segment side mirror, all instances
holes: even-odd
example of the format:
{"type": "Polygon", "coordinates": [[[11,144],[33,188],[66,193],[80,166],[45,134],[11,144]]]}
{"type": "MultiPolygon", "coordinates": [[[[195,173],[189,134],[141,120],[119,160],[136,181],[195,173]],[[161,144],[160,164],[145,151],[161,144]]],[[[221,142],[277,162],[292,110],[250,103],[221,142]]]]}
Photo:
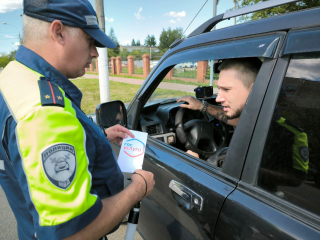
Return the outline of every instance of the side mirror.
{"type": "Polygon", "coordinates": [[[113,101],[99,104],[96,109],[96,121],[99,126],[104,128],[108,128],[113,126],[117,124],[119,124],[125,127],[127,127],[127,115],[125,106],[123,102],[118,100],[117,101],[113,101]]]}

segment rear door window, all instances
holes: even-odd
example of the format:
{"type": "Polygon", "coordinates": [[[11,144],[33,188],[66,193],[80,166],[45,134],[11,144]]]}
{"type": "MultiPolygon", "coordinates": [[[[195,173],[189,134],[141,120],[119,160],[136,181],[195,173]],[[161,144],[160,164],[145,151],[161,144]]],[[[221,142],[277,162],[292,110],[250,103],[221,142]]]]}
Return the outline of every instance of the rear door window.
{"type": "Polygon", "coordinates": [[[258,187],[259,187],[295,205],[318,215],[320,215],[320,206],[318,202],[320,198],[320,94],[320,52],[316,53],[297,54],[292,57],[279,93],[272,119],[266,143],[264,149],[258,179],[258,187]]]}

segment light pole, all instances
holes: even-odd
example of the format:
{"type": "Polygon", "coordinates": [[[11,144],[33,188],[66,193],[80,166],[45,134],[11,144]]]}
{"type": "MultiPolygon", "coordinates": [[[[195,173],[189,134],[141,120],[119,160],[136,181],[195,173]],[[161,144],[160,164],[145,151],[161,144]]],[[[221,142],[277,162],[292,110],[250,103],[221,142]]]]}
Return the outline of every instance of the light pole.
{"type": "MultiPolygon", "coordinates": [[[[100,98],[100,103],[109,102],[110,100],[110,84],[109,79],[108,58],[107,49],[106,47],[104,48],[98,48],[99,58],[98,56],[99,78],[100,98]]],[[[104,5],[104,1],[102,0],[95,0],[95,7],[98,19],[100,29],[104,32],[105,32],[105,24],[104,5]]]]}
{"type": "Polygon", "coordinates": [[[18,31],[19,41],[22,46],[23,42],[23,39],[21,37],[20,32],[18,28],[18,27],[15,26],[7,23],[5,22],[2,23],[5,25],[6,25],[16,28],[18,31]]]}
{"type": "MultiPolygon", "coordinates": [[[[210,60],[210,84],[208,85],[213,86],[214,72],[214,60],[210,60]]],[[[213,9],[213,17],[215,17],[217,12],[217,5],[219,2],[219,0],[214,0],[213,9]]],[[[214,26],[214,31],[216,28],[216,26],[214,26]]]]}
{"type": "MultiPolygon", "coordinates": [[[[236,11],[237,7],[237,0],[234,0],[234,8],[236,11]]],[[[234,25],[236,25],[236,17],[234,17],[234,25]]]]}

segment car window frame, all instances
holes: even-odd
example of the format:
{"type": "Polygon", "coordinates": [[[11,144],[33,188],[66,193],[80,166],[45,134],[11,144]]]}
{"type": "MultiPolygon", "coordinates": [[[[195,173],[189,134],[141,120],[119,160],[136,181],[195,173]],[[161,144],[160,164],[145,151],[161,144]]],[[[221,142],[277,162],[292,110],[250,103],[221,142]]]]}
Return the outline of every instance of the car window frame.
{"type": "Polygon", "coordinates": [[[291,54],[304,53],[314,52],[318,52],[320,51],[320,47],[318,43],[320,38],[320,27],[318,26],[319,27],[309,28],[293,29],[289,31],[284,46],[281,51],[280,57],[291,54]]]}
{"type": "Polygon", "coordinates": [[[260,113],[258,117],[254,133],[253,133],[247,156],[240,181],[237,188],[254,197],[258,198],[266,204],[270,205],[275,208],[310,226],[320,231],[320,216],[313,213],[279,197],[257,186],[257,183],[259,171],[264,149],[271,124],[272,118],[281,88],[288,69],[288,68],[292,55],[288,54],[278,59],[278,60],[263,102],[260,113]]]}
{"type": "MultiPolygon", "coordinates": [[[[234,143],[234,150],[227,153],[226,161],[231,163],[225,165],[227,166],[221,169],[211,165],[204,161],[198,161],[200,160],[176,148],[168,145],[158,140],[153,140],[164,146],[161,146],[168,150],[171,149],[181,156],[185,156],[182,158],[189,163],[202,168],[211,172],[215,172],[224,177],[227,176],[232,179],[238,181],[240,178],[247,151],[255,123],[263,98],[264,92],[267,87],[269,81],[276,61],[276,57],[279,53],[280,48],[286,35],[286,32],[278,32],[242,37],[236,40],[245,42],[249,40],[247,39],[269,37],[273,35],[279,38],[278,43],[274,46],[274,50],[269,57],[271,58],[266,58],[258,74],[255,85],[253,89],[259,90],[254,93],[249,95],[248,100],[251,99],[251,104],[246,104],[245,111],[243,111],[248,113],[247,108],[250,114],[241,118],[239,123],[243,122],[244,127],[249,131],[247,131],[245,141],[243,139],[243,131],[236,129],[233,138],[237,139],[241,139],[238,144],[234,143]],[[241,151],[240,157],[238,155],[236,151],[241,151]]],[[[177,53],[173,54],[162,61],[153,74],[141,88],[128,110],[128,115],[133,114],[131,118],[135,119],[135,123],[128,125],[133,127],[133,129],[137,129],[141,109],[166,75],[174,65],[172,59],[176,57],[175,64],[179,63],[183,60],[183,56],[177,57],[179,50],[177,53]]],[[[200,46],[193,46],[182,50],[187,52],[196,51],[200,46]]],[[[223,41],[231,46],[235,42],[228,39],[223,41]]],[[[226,59],[228,56],[245,57],[242,55],[236,56],[234,53],[230,54],[225,53],[226,59]]],[[[206,44],[214,46],[222,43],[222,40],[217,43],[206,44]]],[[[130,115],[128,118],[128,123],[130,120],[130,115]]],[[[188,62],[190,59],[186,59],[188,62]]]]}

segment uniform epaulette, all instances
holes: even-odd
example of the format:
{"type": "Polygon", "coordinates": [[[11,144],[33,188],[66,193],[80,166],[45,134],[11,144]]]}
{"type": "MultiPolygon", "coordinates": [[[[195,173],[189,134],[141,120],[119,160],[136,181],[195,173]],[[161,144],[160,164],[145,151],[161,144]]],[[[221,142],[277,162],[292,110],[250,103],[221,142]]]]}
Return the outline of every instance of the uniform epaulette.
{"type": "Polygon", "coordinates": [[[39,87],[40,91],[41,99],[41,105],[44,106],[55,106],[64,107],[65,105],[64,101],[64,97],[62,93],[58,87],[54,84],[49,81],[51,79],[47,77],[40,77],[40,79],[38,82],[39,87]]]}
{"type": "Polygon", "coordinates": [[[285,123],[290,126],[295,128],[296,129],[301,132],[305,132],[304,129],[303,129],[290,121],[291,120],[285,120],[285,123]]]}

